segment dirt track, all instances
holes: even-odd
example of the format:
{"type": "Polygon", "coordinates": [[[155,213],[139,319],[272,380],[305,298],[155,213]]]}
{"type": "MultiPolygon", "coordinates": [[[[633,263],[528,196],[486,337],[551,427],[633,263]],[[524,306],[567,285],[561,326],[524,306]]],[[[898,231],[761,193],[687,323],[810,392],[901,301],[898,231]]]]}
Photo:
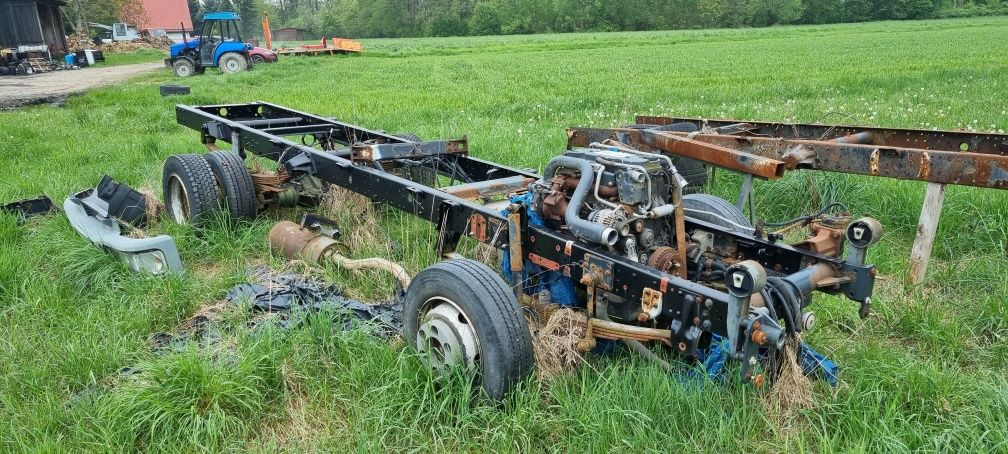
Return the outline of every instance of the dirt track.
{"type": "Polygon", "coordinates": [[[46,103],[61,104],[68,95],[85,91],[89,89],[122,81],[137,75],[150,72],[164,67],[162,62],[138,63],[137,64],[92,68],[68,71],[56,71],[28,76],[0,76],[0,110],[11,109],[26,105],[46,103]]]}

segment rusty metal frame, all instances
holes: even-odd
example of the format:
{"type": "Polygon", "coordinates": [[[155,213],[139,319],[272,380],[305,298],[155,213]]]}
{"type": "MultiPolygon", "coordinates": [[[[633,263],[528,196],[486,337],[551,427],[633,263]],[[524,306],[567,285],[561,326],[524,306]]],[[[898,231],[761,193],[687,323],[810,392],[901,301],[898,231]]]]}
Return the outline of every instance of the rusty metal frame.
{"type": "Polygon", "coordinates": [[[716,166],[766,179],[779,178],[786,170],[807,169],[987,188],[1008,189],[1008,135],[1003,134],[875,128],[843,125],[796,124],[642,116],[636,118],[639,124],[632,128],[573,128],[568,130],[568,147],[582,146],[612,138],[633,147],[697,159],[716,166]],[[663,128],[675,124],[691,124],[695,132],[670,131],[663,128]]]}
{"type": "MultiPolygon", "coordinates": [[[[291,178],[310,175],[434,223],[438,231],[436,249],[439,256],[451,257],[462,236],[468,236],[496,248],[513,252],[509,269],[520,276],[526,259],[546,269],[559,272],[591,293],[597,288],[610,296],[636,302],[648,300],[651,307],[660,308],[661,325],[647,332],[663,331],[667,341],[685,355],[695,354],[711,337],[691,334],[702,331],[725,336],[732,328],[726,327],[726,316],[732,297],[723,290],[662,271],[611,252],[595,244],[579,240],[566,230],[529,224],[523,205],[512,205],[502,214],[501,207],[481,204],[477,200],[527,186],[529,181],[542,178],[535,172],[512,168],[459,153],[441,153],[437,158],[448,160],[466,176],[462,178],[420,160],[414,163],[462,184],[439,188],[390,173],[382,165],[374,166],[352,160],[353,146],[364,143],[379,147],[409,142],[400,137],[275,105],[259,103],[204,106],[176,106],[177,123],[201,132],[203,143],[226,142],[240,155],[247,152],[274,161],[291,178]],[[323,148],[296,142],[290,136],[313,136],[323,148]]],[[[875,274],[873,265],[820,254],[768,239],[726,230],[713,224],[681,217],[680,232],[700,230],[710,233],[714,244],[735,261],[755,260],[764,268],[794,281],[791,285],[809,297],[813,291],[843,295],[866,308],[870,302],[875,274]],[[818,264],[836,279],[825,284],[811,282],[807,269],[818,264]]],[[[620,322],[637,322],[637,318],[612,313],[611,327],[600,321],[599,327],[614,332],[612,325],[638,331],[645,328],[620,322]]],[[[383,148],[395,150],[418,148],[408,144],[383,148]]],[[[397,154],[389,164],[410,159],[397,154]]],[[[515,291],[522,292],[520,281],[515,291]]],[[[686,240],[680,235],[680,246],[686,240]]]]}

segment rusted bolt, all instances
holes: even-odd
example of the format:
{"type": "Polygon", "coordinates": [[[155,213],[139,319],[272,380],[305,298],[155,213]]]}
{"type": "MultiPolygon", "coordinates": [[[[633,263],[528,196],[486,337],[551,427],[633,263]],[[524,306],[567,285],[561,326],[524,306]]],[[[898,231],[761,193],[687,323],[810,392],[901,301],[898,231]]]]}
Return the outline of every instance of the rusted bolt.
{"type": "Polygon", "coordinates": [[[767,335],[763,330],[753,331],[751,338],[757,344],[762,346],[766,343],[767,339],[767,335]]]}
{"type": "Polygon", "coordinates": [[[678,345],[679,350],[682,351],[686,351],[687,347],[687,346],[684,342],[680,342],[678,345]]]}

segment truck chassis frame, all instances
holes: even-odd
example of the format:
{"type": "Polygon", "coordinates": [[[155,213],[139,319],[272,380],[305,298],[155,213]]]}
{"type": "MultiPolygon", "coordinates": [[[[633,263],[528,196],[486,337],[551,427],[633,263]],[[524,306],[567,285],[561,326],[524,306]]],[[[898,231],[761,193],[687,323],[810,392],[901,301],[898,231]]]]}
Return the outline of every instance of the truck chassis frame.
{"type": "MultiPolygon", "coordinates": [[[[418,142],[390,134],[264,102],[205,106],[177,106],[177,123],[200,132],[202,144],[215,151],[219,141],[231,144],[231,150],[244,158],[248,153],[277,162],[281,171],[292,177],[311,176],[347,189],[432,222],[438,231],[436,251],[440,257],[453,258],[460,239],[465,236],[510,253],[510,270],[518,276],[527,262],[567,275],[588,297],[590,332],[600,338],[662,341],[682,355],[695,355],[710,342],[709,332],[730,339],[734,357],[744,360],[755,357],[759,348],[769,345],[761,332],[773,334],[781,330],[773,320],[758,321],[750,312],[751,297],[759,294],[768,271],[787,280],[808,301],[813,291],[842,295],[859,304],[862,316],[868,315],[875,275],[875,267],[864,263],[865,250],[881,234],[873,220],[854,221],[846,230],[848,258],[822,254],[767,238],[732,231],[697,219],[685,218],[685,230],[711,232],[715,249],[729,252],[734,264],[725,276],[724,290],[685,279],[685,274],[669,273],[609,252],[605,247],[581,240],[567,231],[530,224],[525,208],[506,199],[488,204],[490,197],[520,192],[542,176],[532,171],[518,169],[470,156],[467,138],[418,142]],[[656,304],[664,315],[674,321],[668,326],[643,326],[593,317],[598,296],[604,294],[652,307],[656,304]],[[450,180],[447,187],[436,187],[428,182],[414,181],[398,169],[420,170],[450,180]]],[[[526,299],[520,282],[511,282],[517,296],[526,299]]],[[[743,360],[743,379],[754,378],[743,360]]]]}

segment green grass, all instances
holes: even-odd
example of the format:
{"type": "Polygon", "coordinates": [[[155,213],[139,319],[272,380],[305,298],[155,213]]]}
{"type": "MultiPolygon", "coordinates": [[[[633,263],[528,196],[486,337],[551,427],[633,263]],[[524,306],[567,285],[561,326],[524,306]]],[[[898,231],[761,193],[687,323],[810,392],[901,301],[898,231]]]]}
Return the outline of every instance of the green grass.
{"type": "MultiPolygon", "coordinates": [[[[872,318],[860,321],[855,304],[838,298],[817,297],[818,326],[805,339],[842,365],[841,387],[815,386],[815,407],[780,425],[768,412],[763,391],[735,384],[685,385],[656,368],[628,358],[603,359],[551,384],[528,383],[503,408],[469,402],[460,383],[439,387],[400,343],[388,345],[361,334],[343,334],[320,317],[291,332],[246,330],[240,313],[229,317],[236,347],[224,353],[193,349],[168,355],[153,355],[145,343],[149,333],[171,330],[200,306],[219,300],[252,264],[284,265],[269,255],[263,239],[273,220],[298,217],[294,210],[269,211],[261,220],[229,230],[221,224],[199,233],[164,221],[150,231],[175,235],[189,272],[184,276],[136,276],[77,236],[61,215],[17,225],[8,215],[0,220],[0,451],[254,450],[459,451],[966,451],[1008,451],[1008,192],[950,186],[928,279],[910,290],[901,286],[924,190],[921,183],[795,172],[780,181],[757,184],[756,210],[768,219],[782,219],[835,199],[846,202],[856,214],[879,217],[888,232],[869,257],[880,269],[872,318]],[[147,371],[138,378],[121,378],[119,368],[138,365],[147,371]]],[[[291,58],[226,78],[215,71],[182,82],[192,85],[192,95],[161,99],[156,85],[181,82],[165,71],[68,99],[65,108],[42,106],[0,113],[0,201],[47,193],[56,199],[96,183],[103,173],[159,194],[161,166],[167,155],[200,150],[198,134],[175,124],[173,103],[203,104],[263,100],[391,131],[410,131],[426,138],[468,136],[475,155],[518,166],[540,167],[564,148],[564,126],[612,126],[632,121],[634,113],[856,123],[898,127],[1008,130],[1008,18],[727,30],[431,39],[369,40],[364,56],[291,58]]],[[[416,271],[436,260],[429,252],[433,232],[427,225],[395,212],[384,212],[379,238],[360,252],[388,254],[416,271]]],[[[325,275],[362,296],[383,297],[390,281],[331,269],[325,275]]],[[[364,238],[379,228],[353,229],[354,212],[338,212],[347,230],[364,238]]],[[[721,176],[714,192],[730,197],[740,179],[721,176]]]]}
{"type": "Polygon", "coordinates": [[[114,66],[130,64],[153,62],[163,61],[167,56],[167,51],[159,49],[154,49],[149,48],[145,49],[139,49],[133,52],[127,52],[123,53],[117,52],[105,52],[106,61],[98,64],[98,66],[114,66]]]}

